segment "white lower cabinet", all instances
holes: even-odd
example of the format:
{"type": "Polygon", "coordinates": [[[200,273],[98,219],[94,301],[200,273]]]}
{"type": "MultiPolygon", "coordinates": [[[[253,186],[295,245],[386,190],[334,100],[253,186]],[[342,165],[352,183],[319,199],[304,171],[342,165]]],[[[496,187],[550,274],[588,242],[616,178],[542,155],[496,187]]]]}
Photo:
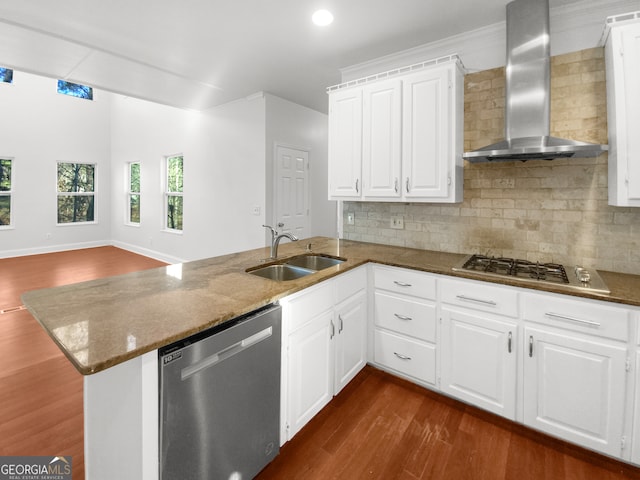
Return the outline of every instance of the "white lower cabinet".
{"type": "Polygon", "coordinates": [[[440,386],[443,392],[509,419],[516,420],[516,381],[518,324],[514,322],[478,314],[467,313],[444,307],[441,313],[442,322],[440,347],[441,351],[441,377],[440,386]]]}
{"type": "Polygon", "coordinates": [[[629,424],[626,399],[630,368],[629,345],[630,310],[601,302],[584,299],[580,300],[560,295],[527,293],[522,299],[525,326],[523,338],[523,383],[524,423],[534,428],[594,450],[618,457],[624,456],[625,424],[629,424]]]}
{"type": "Polygon", "coordinates": [[[524,364],[524,424],[583,446],[615,456],[621,456],[624,418],[627,350],[625,345],[614,345],[611,341],[581,337],[575,334],[560,333],[540,328],[526,327],[524,336],[526,353],[524,364]]]}
{"type": "MultiPolygon", "coordinates": [[[[635,392],[635,399],[633,409],[633,415],[634,419],[633,432],[631,456],[631,461],[636,464],[640,465],[640,378],[638,378],[640,375],[640,349],[636,353],[635,366],[636,368],[635,373],[636,377],[635,392]]],[[[638,333],[640,334],[640,329],[638,333]]]]}
{"type": "Polygon", "coordinates": [[[335,367],[334,394],[339,393],[357,374],[366,364],[367,306],[366,292],[362,289],[360,292],[336,306],[334,314],[335,346],[335,367]]]}
{"type": "Polygon", "coordinates": [[[429,274],[403,269],[375,265],[374,270],[375,291],[374,298],[374,336],[373,360],[376,365],[412,379],[419,383],[435,387],[436,381],[437,353],[436,342],[436,276],[429,274]]]}
{"type": "Polygon", "coordinates": [[[288,438],[291,438],[333,398],[333,344],[331,335],[334,328],[332,321],[334,312],[330,309],[313,318],[301,328],[290,334],[288,341],[288,367],[289,373],[288,384],[289,388],[287,424],[288,438]]]}
{"type": "Polygon", "coordinates": [[[281,443],[289,440],[337,394],[366,365],[366,268],[364,267],[341,275],[282,300],[283,311],[282,416],[281,443]]]}

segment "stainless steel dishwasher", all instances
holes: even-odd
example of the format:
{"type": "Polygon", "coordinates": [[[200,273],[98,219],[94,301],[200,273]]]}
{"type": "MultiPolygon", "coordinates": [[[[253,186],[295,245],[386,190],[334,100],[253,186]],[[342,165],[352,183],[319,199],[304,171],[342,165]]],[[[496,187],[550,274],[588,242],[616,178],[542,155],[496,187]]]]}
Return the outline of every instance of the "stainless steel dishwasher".
{"type": "Polygon", "coordinates": [[[252,478],[279,453],[281,306],[271,305],[262,309],[161,349],[159,353],[160,385],[160,480],[247,480],[252,478]]]}

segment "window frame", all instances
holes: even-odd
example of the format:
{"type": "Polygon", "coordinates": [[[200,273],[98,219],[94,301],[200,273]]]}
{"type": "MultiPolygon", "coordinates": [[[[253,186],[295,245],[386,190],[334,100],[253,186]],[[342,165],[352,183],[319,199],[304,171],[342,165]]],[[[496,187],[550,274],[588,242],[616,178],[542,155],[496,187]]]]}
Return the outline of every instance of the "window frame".
{"type": "Polygon", "coordinates": [[[163,224],[163,230],[170,233],[181,234],[184,232],[184,154],[180,153],[164,156],[163,195],[163,211],[164,215],[163,224]],[[170,160],[179,157],[182,159],[182,168],[181,172],[182,180],[182,191],[170,191],[169,170],[170,160]],[[172,228],[169,224],[169,197],[176,197],[181,199],[182,211],[182,228],[172,228]]]}
{"type": "Polygon", "coordinates": [[[8,230],[14,228],[14,218],[13,214],[14,200],[13,196],[15,189],[15,181],[14,177],[15,167],[15,158],[8,156],[0,156],[0,160],[8,160],[10,163],[10,174],[9,178],[10,182],[10,189],[4,191],[0,190],[0,197],[9,197],[9,223],[5,225],[0,225],[0,230],[8,230]]]}
{"type": "Polygon", "coordinates": [[[127,187],[126,190],[126,203],[125,224],[131,226],[140,227],[141,223],[141,161],[132,161],[127,163],[126,176],[127,187]],[[134,191],[132,188],[132,168],[134,165],[138,165],[138,191],[134,191]],[[132,220],[132,196],[138,196],[138,222],[132,220]]]}
{"type": "Polygon", "coordinates": [[[98,189],[98,164],[94,162],[80,162],[58,161],[57,160],[55,177],[56,181],[56,226],[61,227],[83,225],[93,225],[98,223],[97,195],[98,189]],[[58,173],[60,164],[79,165],[89,165],[93,166],[93,191],[89,192],[61,192],[59,189],[59,180],[58,173]],[[59,202],[60,197],[77,197],[81,197],[88,196],[93,197],[93,220],[75,221],[60,223],[59,220],[59,202]]]}

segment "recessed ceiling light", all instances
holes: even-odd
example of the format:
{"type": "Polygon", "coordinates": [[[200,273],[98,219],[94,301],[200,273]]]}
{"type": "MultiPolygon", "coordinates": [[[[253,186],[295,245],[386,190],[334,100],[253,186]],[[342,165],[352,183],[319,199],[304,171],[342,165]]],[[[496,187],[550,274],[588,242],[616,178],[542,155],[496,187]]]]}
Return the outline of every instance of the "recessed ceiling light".
{"type": "Polygon", "coordinates": [[[313,23],[319,26],[326,26],[332,23],[334,18],[331,12],[327,10],[322,9],[317,11],[312,15],[312,19],[313,23]]]}

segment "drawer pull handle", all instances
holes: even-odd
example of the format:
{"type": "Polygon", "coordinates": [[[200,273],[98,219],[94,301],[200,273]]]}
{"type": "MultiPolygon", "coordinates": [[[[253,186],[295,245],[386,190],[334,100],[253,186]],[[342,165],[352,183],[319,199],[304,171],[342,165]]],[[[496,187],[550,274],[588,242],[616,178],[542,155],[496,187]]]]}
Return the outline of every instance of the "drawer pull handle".
{"type": "Polygon", "coordinates": [[[411,360],[411,357],[394,352],[394,355],[400,359],[403,360],[411,360]]]}
{"type": "Polygon", "coordinates": [[[399,281],[394,281],[394,285],[395,284],[401,287],[410,287],[413,285],[411,284],[399,281]]]}
{"type": "Polygon", "coordinates": [[[405,321],[411,321],[412,319],[412,317],[410,317],[402,315],[395,313],[394,312],[394,316],[399,319],[405,321]]]}
{"type": "Polygon", "coordinates": [[[340,322],[340,324],[339,328],[338,333],[341,334],[344,328],[344,324],[343,319],[341,315],[338,315],[339,320],[340,322]]]}
{"type": "Polygon", "coordinates": [[[529,357],[533,357],[533,347],[534,341],[533,336],[530,336],[529,341],[529,357]]]}
{"type": "Polygon", "coordinates": [[[474,302],[486,305],[493,306],[497,306],[497,303],[491,300],[487,300],[479,299],[471,297],[468,297],[464,295],[458,295],[455,297],[461,300],[474,302]]]}
{"type": "Polygon", "coordinates": [[[594,327],[599,327],[602,325],[598,322],[592,321],[564,315],[551,312],[545,312],[545,316],[555,319],[569,321],[594,327]]]}
{"type": "Polygon", "coordinates": [[[333,339],[335,335],[335,325],[332,319],[330,322],[331,330],[330,339],[333,339]]]}
{"type": "Polygon", "coordinates": [[[511,330],[508,334],[508,353],[512,353],[512,333],[511,330]]]}

